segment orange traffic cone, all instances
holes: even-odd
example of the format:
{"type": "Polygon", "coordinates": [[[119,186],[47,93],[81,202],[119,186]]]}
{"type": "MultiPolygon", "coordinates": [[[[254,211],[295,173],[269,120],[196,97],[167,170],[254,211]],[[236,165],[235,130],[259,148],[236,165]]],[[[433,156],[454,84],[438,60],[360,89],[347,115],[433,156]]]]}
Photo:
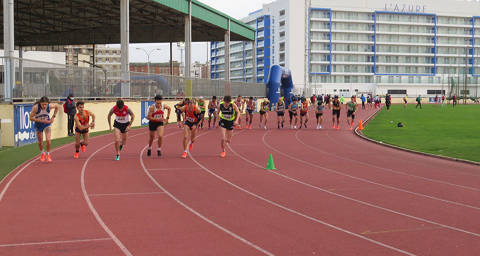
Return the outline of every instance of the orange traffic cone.
{"type": "Polygon", "coordinates": [[[358,130],[361,130],[359,131],[363,130],[363,125],[362,120],[360,120],[358,130]]]}

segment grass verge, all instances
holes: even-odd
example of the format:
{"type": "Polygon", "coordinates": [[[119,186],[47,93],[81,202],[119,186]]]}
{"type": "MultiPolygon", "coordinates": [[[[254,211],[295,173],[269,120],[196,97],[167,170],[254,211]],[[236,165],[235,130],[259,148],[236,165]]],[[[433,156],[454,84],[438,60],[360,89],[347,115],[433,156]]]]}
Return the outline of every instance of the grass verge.
{"type": "Polygon", "coordinates": [[[406,109],[401,105],[394,105],[389,112],[384,109],[370,121],[363,132],[369,138],[386,143],[406,148],[428,153],[480,162],[480,105],[458,105],[454,109],[451,104],[445,106],[429,104],[423,106],[423,109],[416,109],[414,105],[409,105],[406,109]],[[405,127],[396,127],[399,122],[403,123],[405,127]]]}

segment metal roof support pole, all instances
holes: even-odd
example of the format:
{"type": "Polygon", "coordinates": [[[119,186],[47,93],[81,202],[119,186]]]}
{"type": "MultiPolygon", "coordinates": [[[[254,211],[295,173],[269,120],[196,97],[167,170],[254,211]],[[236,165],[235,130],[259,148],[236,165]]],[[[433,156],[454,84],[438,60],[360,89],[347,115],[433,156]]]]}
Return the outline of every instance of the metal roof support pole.
{"type": "Polygon", "coordinates": [[[121,39],[121,97],[130,97],[130,81],[129,58],[129,0],[121,0],[120,5],[121,3],[120,10],[120,17],[121,39]]]}
{"type": "Polygon", "coordinates": [[[226,81],[230,81],[230,20],[228,20],[228,30],[225,31],[224,41],[225,47],[224,45],[225,53],[225,79],[226,81]]]}
{"type": "Polygon", "coordinates": [[[230,80],[230,18],[228,21],[228,28],[225,32],[224,39],[225,62],[224,67],[225,91],[225,95],[231,95],[230,80]]]}
{"type": "MultiPolygon", "coordinates": [[[[256,35],[255,36],[255,40],[253,40],[252,45],[252,81],[253,83],[257,83],[257,59],[256,50],[257,46],[256,35]]],[[[254,33],[257,34],[257,32],[254,33]]]]}
{"type": "Polygon", "coordinates": [[[13,58],[14,56],[14,0],[4,0],[3,3],[4,30],[4,54],[6,58],[4,68],[5,75],[4,84],[4,100],[7,102],[12,102],[12,91],[15,81],[15,63],[13,58]]]}
{"type": "Polygon", "coordinates": [[[192,15],[191,17],[192,5],[191,7],[192,2],[193,1],[189,0],[189,8],[188,12],[189,14],[185,16],[185,73],[184,75],[186,79],[185,80],[185,96],[190,98],[194,95],[192,95],[192,91],[191,66],[191,57],[192,29],[192,15]]]}
{"type": "Polygon", "coordinates": [[[17,93],[13,95],[13,98],[19,97],[23,97],[23,87],[24,76],[23,57],[23,47],[21,46],[19,46],[19,75],[18,79],[19,83],[17,86],[19,86],[22,90],[17,90],[17,93]]]}

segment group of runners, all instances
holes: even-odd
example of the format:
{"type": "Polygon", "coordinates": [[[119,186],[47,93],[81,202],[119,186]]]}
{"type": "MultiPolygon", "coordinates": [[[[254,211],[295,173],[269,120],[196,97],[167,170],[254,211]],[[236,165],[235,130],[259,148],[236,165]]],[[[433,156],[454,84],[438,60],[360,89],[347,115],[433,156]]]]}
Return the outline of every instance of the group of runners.
{"type": "MultiPolygon", "coordinates": [[[[242,130],[241,115],[245,110],[245,128],[252,129],[254,114],[256,107],[256,101],[252,96],[244,100],[240,95],[233,101],[231,96],[226,96],[219,103],[215,95],[206,106],[204,98],[194,99],[185,99],[174,105],[174,110],[177,116],[177,125],[184,130],[182,158],[186,158],[189,152],[193,149],[198,130],[204,128],[205,114],[208,113],[208,129],[215,128],[217,119],[219,120],[218,125],[221,131],[221,157],[226,157],[226,147],[231,141],[234,128],[242,130]]],[[[319,98],[314,102],[309,102],[306,98],[293,97],[291,103],[287,106],[282,96],[277,103],[272,106],[268,100],[260,102],[259,117],[259,127],[267,130],[268,114],[272,111],[277,113],[277,129],[285,128],[285,115],[288,110],[290,129],[298,129],[307,128],[308,114],[313,104],[316,120],[316,129],[322,129],[323,114],[326,107],[332,110],[332,128],[340,129],[340,112],[342,105],[338,97],[331,98],[319,98]]],[[[50,154],[51,140],[51,126],[57,115],[59,108],[57,104],[51,103],[47,97],[43,97],[33,106],[29,119],[34,122],[39,148],[41,152],[40,161],[53,161],[50,154]],[[43,146],[44,134],[46,139],[46,152],[43,146]],[[53,108],[54,114],[49,117],[53,108]]],[[[122,100],[118,100],[110,110],[107,118],[110,131],[113,131],[114,138],[115,160],[120,160],[120,153],[127,143],[127,135],[135,118],[135,114],[122,100]],[[111,116],[115,116],[112,129],[111,116]]],[[[172,109],[164,103],[161,94],[154,97],[154,104],[149,107],[147,115],[149,122],[149,134],[147,156],[151,156],[153,142],[157,136],[157,156],[161,156],[162,141],[164,133],[164,128],[169,122],[172,109]]],[[[95,129],[95,114],[85,108],[85,103],[80,101],[75,104],[78,111],[74,118],[75,126],[75,147],[74,158],[78,158],[80,152],[85,152],[88,145],[90,129],[95,129]]],[[[346,105],[347,113],[347,123],[352,130],[355,116],[357,108],[354,96],[346,105]]]]}

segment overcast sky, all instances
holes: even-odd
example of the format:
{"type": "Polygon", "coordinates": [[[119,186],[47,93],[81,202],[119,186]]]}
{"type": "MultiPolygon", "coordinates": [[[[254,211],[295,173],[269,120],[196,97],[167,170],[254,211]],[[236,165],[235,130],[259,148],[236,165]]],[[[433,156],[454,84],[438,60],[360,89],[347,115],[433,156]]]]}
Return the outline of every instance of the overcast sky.
{"type": "MultiPolygon", "coordinates": [[[[271,2],[274,0],[199,0],[202,2],[234,18],[239,19],[246,17],[249,13],[262,8],[262,4],[271,2]]],[[[130,62],[147,62],[147,57],[144,51],[135,49],[138,48],[142,48],[149,52],[157,48],[161,49],[160,51],[156,50],[150,54],[150,62],[169,62],[169,44],[130,44],[130,62]]],[[[192,50],[192,62],[198,61],[205,64],[207,57],[207,42],[204,43],[193,43],[192,50]]],[[[180,59],[180,50],[176,48],[174,43],[173,52],[173,59],[179,61],[180,59]]],[[[114,47],[120,47],[120,45],[111,45],[114,47]]]]}

